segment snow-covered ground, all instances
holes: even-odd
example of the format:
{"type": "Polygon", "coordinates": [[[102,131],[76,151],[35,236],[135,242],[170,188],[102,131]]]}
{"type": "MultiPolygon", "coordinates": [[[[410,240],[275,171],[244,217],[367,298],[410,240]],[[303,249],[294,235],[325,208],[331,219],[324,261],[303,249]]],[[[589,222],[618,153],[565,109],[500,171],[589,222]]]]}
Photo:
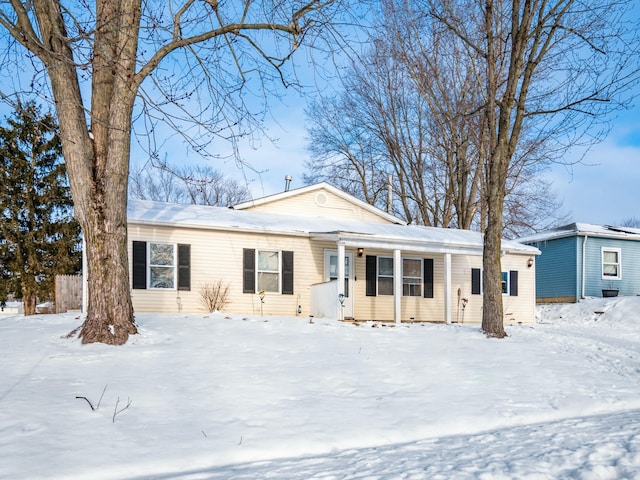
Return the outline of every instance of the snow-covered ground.
{"type": "Polygon", "coordinates": [[[485,339],[478,326],[417,324],[394,327],[377,324],[354,325],[321,319],[310,325],[308,319],[211,315],[136,315],[140,333],[123,346],[85,345],[64,336],[80,323],[79,315],[0,316],[0,478],[121,479],[516,479],[640,479],[640,296],[589,300],[579,304],[540,307],[536,326],[507,326],[508,339],[485,339]]]}

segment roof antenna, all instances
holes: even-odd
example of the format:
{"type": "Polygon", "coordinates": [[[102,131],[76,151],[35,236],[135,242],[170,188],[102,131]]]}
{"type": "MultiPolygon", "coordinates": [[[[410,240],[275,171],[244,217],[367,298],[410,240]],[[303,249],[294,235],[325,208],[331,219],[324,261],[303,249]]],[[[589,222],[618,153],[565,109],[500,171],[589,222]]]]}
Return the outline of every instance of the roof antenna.
{"type": "Polygon", "coordinates": [[[290,175],[286,175],[285,178],[285,192],[290,190],[290,185],[292,178],[290,175]]]}

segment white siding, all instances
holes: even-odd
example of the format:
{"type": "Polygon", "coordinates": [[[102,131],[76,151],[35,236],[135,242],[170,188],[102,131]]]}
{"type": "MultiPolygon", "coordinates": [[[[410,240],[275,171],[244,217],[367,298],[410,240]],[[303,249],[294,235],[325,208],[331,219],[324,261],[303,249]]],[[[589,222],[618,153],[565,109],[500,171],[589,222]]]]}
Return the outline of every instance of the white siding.
{"type": "Polygon", "coordinates": [[[257,212],[287,213],[293,215],[299,215],[335,218],[339,218],[378,223],[392,223],[382,217],[328,191],[322,189],[313,191],[301,193],[293,196],[246,208],[246,210],[257,212]]]}

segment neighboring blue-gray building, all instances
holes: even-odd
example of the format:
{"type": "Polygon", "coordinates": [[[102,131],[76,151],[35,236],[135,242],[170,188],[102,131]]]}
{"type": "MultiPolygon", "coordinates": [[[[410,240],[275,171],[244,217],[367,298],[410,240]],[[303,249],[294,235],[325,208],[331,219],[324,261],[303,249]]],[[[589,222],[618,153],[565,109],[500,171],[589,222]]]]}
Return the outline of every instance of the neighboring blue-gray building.
{"type": "Polygon", "coordinates": [[[536,298],[539,303],[552,302],[578,302],[581,298],[617,295],[640,295],[640,229],[624,227],[605,226],[579,223],[573,223],[555,229],[519,239],[520,242],[537,247],[542,252],[536,259],[536,298]]]}

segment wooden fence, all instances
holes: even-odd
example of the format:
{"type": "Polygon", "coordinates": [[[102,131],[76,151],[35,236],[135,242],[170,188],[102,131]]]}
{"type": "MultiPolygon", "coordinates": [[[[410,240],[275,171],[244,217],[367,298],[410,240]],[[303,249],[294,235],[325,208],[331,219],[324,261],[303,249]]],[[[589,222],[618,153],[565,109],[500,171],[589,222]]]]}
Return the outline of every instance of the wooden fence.
{"type": "Polygon", "coordinates": [[[57,275],[55,283],[55,313],[63,313],[69,310],[80,310],[82,306],[82,275],[57,275]]]}

